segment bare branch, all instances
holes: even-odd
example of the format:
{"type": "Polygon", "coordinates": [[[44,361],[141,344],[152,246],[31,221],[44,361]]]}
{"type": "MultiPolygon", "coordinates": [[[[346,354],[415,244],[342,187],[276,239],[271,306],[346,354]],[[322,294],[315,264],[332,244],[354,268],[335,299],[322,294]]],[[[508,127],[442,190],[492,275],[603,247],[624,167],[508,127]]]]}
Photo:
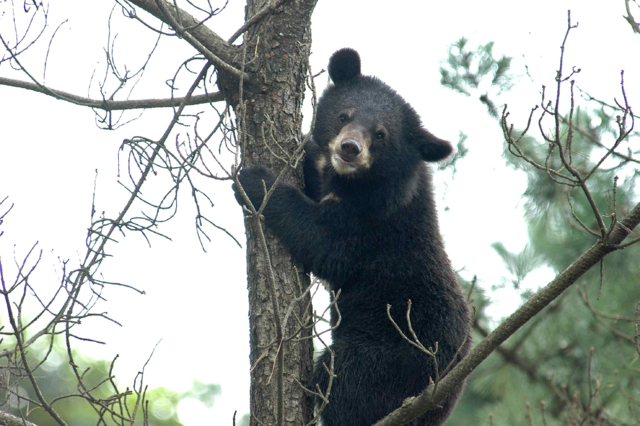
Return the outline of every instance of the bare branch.
{"type": "Polygon", "coordinates": [[[409,398],[403,402],[402,406],[374,425],[377,426],[403,425],[432,409],[437,408],[439,403],[452,391],[463,382],[468,375],[510,336],[570,287],[581,276],[608,254],[616,250],[614,246],[623,241],[640,222],[640,202],[631,211],[623,221],[615,227],[609,239],[609,244],[604,244],[601,240],[595,244],[545,287],[530,299],[475,347],[451,372],[440,381],[438,388],[435,392],[433,383],[417,397],[409,398]]]}
{"type": "Polygon", "coordinates": [[[272,0],[265,7],[255,14],[250,17],[230,38],[227,43],[231,44],[234,42],[243,34],[249,29],[255,25],[263,19],[270,13],[275,9],[291,0],[272,0]]]}
{"type": "Polygon", "coordinates": [[[631,12],[630,8],[630,4],[631,0],[625,0],[625,6],[627,14],[628,15],[623,18],[630,24],[632,28],[634,33],[639,34],[640,34],[640,23],[636,21],[635,21],[634,17],[631,12]]]}
{"type": "Polygon", "coordinates": [[[26,420],[22,418],[19,418],[8,413],[0,411],[0,425],[7,426],[37,426],[37,425],[26,420]]]}
{"type": "MultiPolygon", "coordinates": [[[[596,137],[585,129],[574,123],[571,127],[587,140],[592,143],[602,148],[606,149],[613,155],[622,159],[626,162],[634,162],[640,164],[640,160],[634,158],[630,155],[626,155],[619,152],[615,151],[616,146],[610,148],[605,145],[596,137]]],[[[562,117],[563,123],[568,124],[568,120],[564,117],[562,117]]]]}
{"type": "MultiPolygon", "coordinates": [[[[500,354],[506,362],[517,367],[525,373],[526,373],[530,380],[536,380],[537,370],[536,366],[531,364],[520,356],[514,348],[510,348],[504,345],[501,345],[496,348],[496,352],[500,354]]],[[[485,338],[490,334],[486,329],[476,322],[473,326],[476,331],[477,331],[485,338]]]]}
{"type": "Polygon", "coordinates": [[[37,398],[42,407],[51,417],[55,421],[62,426],[66,426],[67,424],[46,400],[38,385],[34,374],[34,370],[27,360],[26,352],[26,348],[23,343],[23,330],[16,320],[20,317],[14,314],[7,289],[5,285],[4,279],[2,279],[2,291],[7,309],[8,318],[14,332],[13,334],[16,340],[17,346],[19,350],[22,367],[24,368],[27,377],[31,383],[37,398]]]}
{"type": "Polygon", "coordinates": [[[155,99],[127,100],[122,101],[106,100],[96,100],[75,95],[70,93],[49,88],[43,85],[23,81],[0,77],[0,85],[21,88],[36,92],[78,105],[107,111],[160,108],[178,107],[186,100],[186,105],[195,105],[220,101],[224,100],[224,96],[219,92],[191,96],[190,98],[183,97],[177,98],[155,99]]]}
{"type": "MultiPolygon", "coordinates": [[[[143,9],[152,15],[171,26],[178,35],[183,38],[210,61],[216,68],[236,77],[247,79],[248,76],[229,64],[230,59],[238,50],[226,42],[214,32],[183,10],[163,0],[127,0],[131,3],[143,9]]],[[[135,14],[131,17],[135,18],[135,14]]]]}
{"type": "Polygon", "coordinates": [[[636,309],[635,324],[635,334],[634,338],[638,355],[640,355],[640,333],[639,329],[640,321],[640,304],[639,302],[636,309]]]}

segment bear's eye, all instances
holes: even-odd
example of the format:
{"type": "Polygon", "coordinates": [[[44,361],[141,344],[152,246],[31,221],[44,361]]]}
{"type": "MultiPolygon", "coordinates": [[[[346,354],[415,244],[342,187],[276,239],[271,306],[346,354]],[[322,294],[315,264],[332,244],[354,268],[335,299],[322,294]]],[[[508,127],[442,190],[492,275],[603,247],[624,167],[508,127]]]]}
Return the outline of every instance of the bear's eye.
{"type": "Polygon", "coordinates": [[[347,120],[347,116],[345,114],[341,114],[339,117],[339,122],[342,123],[346,122],[347,120]]]}
{"type": "Polygon", "coordinates": [[[382,141],[385,137],[385,133],[381,131],[377,131],[379,132],[376,132],[375,136],[378,141],[382,141]]]}

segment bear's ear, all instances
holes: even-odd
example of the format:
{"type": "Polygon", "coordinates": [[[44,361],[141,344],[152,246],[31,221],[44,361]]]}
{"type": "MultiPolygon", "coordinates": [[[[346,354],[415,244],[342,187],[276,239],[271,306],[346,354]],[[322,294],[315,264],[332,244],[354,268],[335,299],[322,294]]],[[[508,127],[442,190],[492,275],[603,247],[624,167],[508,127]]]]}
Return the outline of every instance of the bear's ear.
{"type": "Polygon", "coordinates": [[[453,149],[450,143],[436,137],[426,130],[421,128],[417,136],[418,147],[420,151],[423,161],[433,162],[442,160],[449,156],[452,153],[453,149]]]}
{"type": "Polygon", "coordinates": [[[360,76],[361,70],[360,58],[358,52],[350,48],[344,48],[337,51],[331,56],[328,67],[329,75],[334,84],[339,84],[353,79],[360,76]]]}

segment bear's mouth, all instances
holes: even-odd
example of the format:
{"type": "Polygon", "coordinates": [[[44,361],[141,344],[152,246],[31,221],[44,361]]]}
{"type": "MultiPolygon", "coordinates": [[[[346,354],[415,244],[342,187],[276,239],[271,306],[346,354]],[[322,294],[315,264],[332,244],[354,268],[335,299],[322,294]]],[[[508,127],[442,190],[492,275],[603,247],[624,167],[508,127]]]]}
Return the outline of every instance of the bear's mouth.
{"type": "Polygon", "coordinates": [[[338,174],[350,174],[358,170],[357,166],[354,162],[346,160],[339,155],[338,153],[334,153],[331,159],[332,165],[338,174]]]}
{"type": "Polygon", "coordinates": [[[343,164],[354,167],[351,161],[346,160],[339,155],[340,154],[336,154],[338,153],[334,154],[334,158],[343,164]]]}

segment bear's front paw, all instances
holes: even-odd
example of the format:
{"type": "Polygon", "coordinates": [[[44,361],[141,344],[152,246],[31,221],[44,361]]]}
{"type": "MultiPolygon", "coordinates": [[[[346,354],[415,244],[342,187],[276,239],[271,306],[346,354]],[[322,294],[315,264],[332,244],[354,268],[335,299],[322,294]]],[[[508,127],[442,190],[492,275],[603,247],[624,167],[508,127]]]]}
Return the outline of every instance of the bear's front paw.
{"type": "MultiPolygon", "coordinates": [[[[260,208],[265,195],[265,185],[267,191],[271,188],[276,178],[272,172],[263,166],[255,166],[253,167],[245,168],[241,169],[238,175],[238,178],[242,187],[256,210],[260,208]]],[[[246,205],[239,187],[235,183],[231,186],[234,191],[236,200],[242,205],[246,205]]]]}

